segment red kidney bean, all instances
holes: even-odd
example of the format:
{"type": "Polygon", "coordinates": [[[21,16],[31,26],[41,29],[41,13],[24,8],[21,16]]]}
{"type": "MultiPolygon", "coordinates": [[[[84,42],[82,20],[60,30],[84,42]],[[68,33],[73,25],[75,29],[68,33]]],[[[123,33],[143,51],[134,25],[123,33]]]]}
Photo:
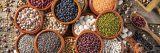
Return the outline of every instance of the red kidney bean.
{"type": "Polygon", "coordinates": [[[140,27],[144,27],[146,23],[143,18],[142,18],[139,16],[134,16],[136,17],[132,17],[132,22],[135,26],[140,27]]]}
{"type": "Polygon", "coordinates": [[[44,8],[51,4],[51,1],[53,0],[29,0],[29,1],[31,4],[32,5],[38,8],[44,8]]]}

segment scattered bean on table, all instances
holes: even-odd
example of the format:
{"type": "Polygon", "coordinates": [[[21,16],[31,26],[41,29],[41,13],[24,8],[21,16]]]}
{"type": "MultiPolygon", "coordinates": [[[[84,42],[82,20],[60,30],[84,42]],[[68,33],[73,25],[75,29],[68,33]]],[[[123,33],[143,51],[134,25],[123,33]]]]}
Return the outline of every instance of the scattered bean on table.
{"type": "Polygon", "coordinates": [[[79,20],[80,21],[77,21],[74,25],[75,32],[74,30],[75,34],[79,35],[83,30],[89,30],[96,31],[96,26],[95,25],[96,19],[92,16],[94,15],[88,15],[84,16],[81,16],[79,20]]]}
{"type": "Polygon", "coordinates": [[[33,47],[34,43],[33,45],[34,37],[33,35],[25,34],[27,35],[23,35],[20,39],[18,44],[18,48],[20,53],[35,53],[34,46],[33,47]]]}
{"type": "Polygon", "coordinates": [[[80,6],[82,10],[85,6],[85,0],[78,0],[78,2],[80,5],[80,6]]]}
{"type": "Polygon", "coordinates": [[[77,40],[77,44],[76,45],[79,53],[99,53],[101,49],[101,42],[99,38],[94,35],[96,34],[88,33],[84,33],[86,34],[82,34],[82,36],[80,36],[77,40]]]}
{"type": "Polygon", "coordinates": [[[53,0],[29,0],[29,1],[31,4],[32,5],[36,7],[41,9],[44,8],[48,7],[50,4],[51,6],[51,4],[53,0]]]}
{"type": "Polygon", "coordinates": [[[98,21],[97,19],[97,30],[98,28],[101,34],[102,32],[103,36],[112,36],[118,32],[119,32],[120,28],[120,18],[118,17],[113,13],[106,13],[99,17],[98,21]]]}
{"type": "Polygon", "coordinates": [[[103,45],[105,45],[103,49],[103,53],[121,53],[121,47],[122,49],[121,45],[122,47],[121,43],[121,41],[120,43],[117,39],[113,39],[111,40],[105,40],[104,42],[105,44],[103,45]]]}
{"type": "Polygon", "coordinates": [[[56,4],[54,11],[55,9],[55,14],[58,18],[60,21],[67,22],[73,21],[77,16],[78,14],[78,7],[74,1],[75,0],[59,0],[57,4],[57,6],[56,4]]]}
{"type": "Polygon", "coordinates": [[[43,27],[44,25],[44,29],[48,28],[54,30],[58,31],[61,35],[62,34],[65,33],[67,29],[66,28],[67,25],[60,23],[56,21],[55,16],[54,18],[52,13],[48,13],[47,15],[46,13],[46,18],[44,18],[44,22],[45,20],[43,27]]]}
{"type": "Polygon", "coordinates": [[[51,53],[57,53],[59,49],[60,45],[61,47],[61,42],[59,37],[53,32],[46,32],[42,33],[37,39],[37,42],[38,48],[41,53],[48,53],[46,52],[51,53]]]}
{"type": "Polygon", "coordinates": [[[39,22],[40,23],[41,22],[41,18],[37,10],[33,8],[27,7],[29,8],[26,8],[22,9],[19,13],[18,11],[17,23],[22,30],[30,31],[34,30],[40,26],[39,22]]]}

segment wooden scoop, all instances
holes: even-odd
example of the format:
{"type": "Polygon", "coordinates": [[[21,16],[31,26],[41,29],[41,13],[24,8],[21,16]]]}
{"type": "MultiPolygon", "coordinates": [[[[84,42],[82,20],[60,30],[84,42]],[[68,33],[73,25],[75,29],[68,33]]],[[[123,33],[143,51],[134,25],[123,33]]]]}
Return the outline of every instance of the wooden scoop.
{"type": "Polygon", "coordinates": [[[157,40],[155,41],[159,44],[157,45],[160,45],[160,38],[150,30],[146,21],[144,18],[145,17],[142,17],[142,16],[138,14],[133,12],[130,17],[131,23],[132,21],[132,19],[131,18],[135,16],[140,16],[140,17],[144,19],[145,23],[146,23],[144,27],[139,27],[135,25],[133,25],[147,32],[152,36],[154,40],[157,40]]]}

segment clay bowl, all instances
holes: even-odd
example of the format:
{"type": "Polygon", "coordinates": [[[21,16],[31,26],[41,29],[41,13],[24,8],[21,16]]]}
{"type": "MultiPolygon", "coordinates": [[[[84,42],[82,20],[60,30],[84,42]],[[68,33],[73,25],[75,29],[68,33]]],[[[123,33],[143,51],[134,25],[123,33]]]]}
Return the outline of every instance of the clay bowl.
{"type": "Polygon", "coordinates": [[[98,15],[96,23],[96,29],[97,33],[100,34],[103,39],[113,39],[119,36],[122,31],[123,27],[123,20],[121,16],[120,16],[118,12],[110,10],[111,11],[105,11],[99,15],[98,15]],[[119,16],[120,27],[119,31],[111,36],[108,37],[106,34],[104,37],[104,33],[103,35],[99,30],[98,26],[97,25],[99,23],[97,23],[100,17],[104,14],[106,13],[114,13],[118,18],[119,16]]]}
{"type": "MultiPolygon", "coordinates": [[[[75,28],[73,23],[72,26],[72,32],[74,36],[75,37],[79,36],[79,35],[75,33],[75,28]]],[[[93,15],[94,18],[98,17],[97,16],[91,13],[85,13],[83,14],[79,17],[89,15],[93,15]]],[[[78,19],[76,22],[79,21],[78,19]]]]}
{"type": "Polygon", "coordinates": [[[53,32],[54,33],[60,38],[61,44],[57,53],[60,53],[64,47],[64,40],[62,36],[58,33],[56,33],[58,32],[53,30],[47,29],[45,30],[44,30],[37,34],[37,35],[34,40],[34,47],[36,52],[39,53],[40,53],[39,48],[38,50],[37,40],[39,36],[43,33],[48,32],[53,32]]]}
{"type": "Polygon", "coordinates": [[[102,53],[102,50],[104,49],[102,49],[104,46],[103,40],[101,38],[98,34],[92,31],[88,30],[84,30],[84,31],[80,33],[80,35],[76,38],[75,45],[76,53],[80,53],[78,52],[77,43],[79,42],[77,42],[80,37],[84,35],[83,34],[87,33],[91,33],[95,35],[100,41],[101,42],[100,53],[102,53]]]}
{"type": "MultiPolygon", "coordinates": [[[[67,31],[68,30],[68,25],[65,26],[65,30],[66,32],[63,33],[61,34],[61,33],[58,33],[63,36],[66,36],[64,35],[67,31]]],[[[53,18],[54,17],[53,14],[51,12],[48,13],[51,14],[51,16],[53,16],[52,19],[56,20],[57,21],[55,18],[53,18]]],[[[47,27],[46,29],[51,29],[47,27]]],[[[54,30],[53,28],[52,30],[54,30]]],[[[51,18],[51,17],[50,18],[51,18]]],[[[56,31],[56,30],[55,30],[56,31]]]]}
{"type": "Polygon", "coordinates": [[[31,6],[25,5],[21,7],[16,11],[16,13],[14,19],[14,24],[17,29],[21,32],[29,34],[35,34],[41,30],[43,22],[43,16],[42,12],[41,12],[36,8],[31,6]],[[29,8],[27,7],[31,8],[36,9],[36,11],[40,14],[38,15],[42,18],[40,18],[41,22],[39,23],[39,27],[35,28],[34,29],[36,30],[28,31],[24,30],[20,28],[19,24],[17,23],[17,19],[20,11],[24,9],[25,8],[29,8]]]}
{"type": "Polygon", "coordinates": [[[54,0],[51,1],[53,2],[50,2],[50,4],[42,8],[37,8],[36,6],[32,5],[30,1],[28,0],[27,1],[28,5],[36,8],[39,10],[45,10],[49,9],[54,1],[54,0]]]}
{"type": "Polygon", "coordinates": [[[81,14],[81,10],[80,6],[78,2],[78,0],[74,0],[75,4],[76,3],[78,10],[78,16],[77,14],[76,18],[73,18],[75,19],[69,22],[63,22],[62,20],[58,20],[60,19],[56,16],[55,12],[55,8],[57,7],[55,7],[59,2],[59,0],[55,0],[51,7],[51,11],[53,14],[53,15],[58,22],[65,24],[71,24],[76,22],[79,18],[81,14]]]}
{"type": "MultiPolygon", "coordinates": [[[[89,0],[89,6],[92,12],[96,14],[97,15],[102,14],[98,12],[97,12],[93,6],[93,1],[95,0],[89,0]]],[[[116,0],[114,1],[116,1],[115,4],[114,8],[111,10],[116,10],[117,5],[118,1],[116,0]]],[[[106,0],[106,2],[107,2],[107,1],[106,0]]]]}
{"type": "MultiPolygon", "coordinates": [[[[19,52],[18,45],[19,45],[19,41],[22,37],[25,36],[26,34],[22,34],[18,36],[18,38],[16,39],[15,48],[17,53],[21,53],[19,52]]],[[[33,40],[34,41],[34,40],[33,40]]],[[[34,44],[34,43],[33,44],[34,44]]],[[[34,45],[33,46],[34,46],[34,45]]]]}

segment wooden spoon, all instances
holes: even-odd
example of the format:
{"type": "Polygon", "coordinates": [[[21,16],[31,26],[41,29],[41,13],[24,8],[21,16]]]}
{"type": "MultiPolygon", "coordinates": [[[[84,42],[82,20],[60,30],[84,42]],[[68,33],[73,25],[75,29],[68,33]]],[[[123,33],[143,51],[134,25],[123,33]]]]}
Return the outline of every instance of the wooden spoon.
{"type": "Polygon", "coordinates": [[[146,23],[144,27],[139,27],[135,25],[133,25],[149,33],[153,38],[153,40],[154,38],[159,45],[160,45],[160,38],[149,29],[147,22],[144,18],[145,17],[143,17],[140,15],[134,12],[133,12],[130,17],[131,22],[133,23],[131,18],[135,16],[141,16],[139,17],[143,18],[145,22],[146,23]]]}

